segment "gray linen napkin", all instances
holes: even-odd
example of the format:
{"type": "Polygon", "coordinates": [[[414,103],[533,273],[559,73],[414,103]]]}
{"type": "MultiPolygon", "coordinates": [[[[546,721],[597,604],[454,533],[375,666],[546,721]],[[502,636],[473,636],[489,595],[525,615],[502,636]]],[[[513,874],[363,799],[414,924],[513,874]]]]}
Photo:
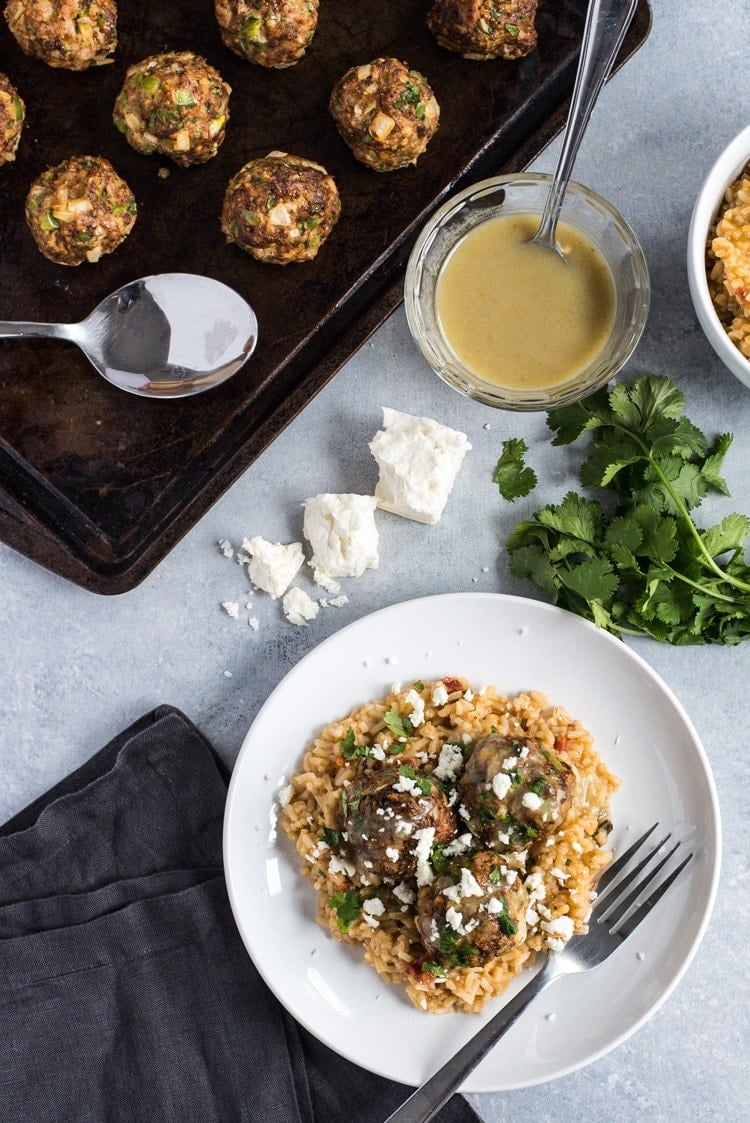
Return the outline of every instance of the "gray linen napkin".
{"type": "MultiPolygon", "coordinates": [[[[5,1123],[233,1123],[378,1123],[407,1096],[409,1089],[362,1070],[330,1051],[296,1023],[268,991],[245,951],[233,921],[223,878],[221,837],[227,773],[206,739],[181,712],[165,705],[142,718],[51,791],[0,828],[0,1118],[5,1123]]],[[[455,1095],[437,1117],[443,1123],[470,1123],[479,1119],[462,1098],[455,1095]]]]}

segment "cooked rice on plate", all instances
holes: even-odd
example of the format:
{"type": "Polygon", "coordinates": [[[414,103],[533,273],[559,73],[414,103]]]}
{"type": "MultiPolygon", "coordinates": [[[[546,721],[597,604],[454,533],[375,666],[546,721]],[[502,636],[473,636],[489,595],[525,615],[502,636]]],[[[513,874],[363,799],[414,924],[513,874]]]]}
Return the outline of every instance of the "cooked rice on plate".
{"type": "Polygon", "coordinates": [[[539,691],[503,697],[491,685],[475,692],[464,678],[447,678],[397,687],[326,726],[306,749],[300,768],[280,795],[282,827],[297,848],[302,870],[318,894],[318,921],[335,938],[362,949],[365,960],[389,983],[401,985],[419,1010],[479,1012],[488,999],[498,996],[539,951],[560,950],[573,934],[585,932],[597,879],[612,857],[603,847],[611,828],[609,803],[619,784],[597,754],[589,731],[539,691]]]}

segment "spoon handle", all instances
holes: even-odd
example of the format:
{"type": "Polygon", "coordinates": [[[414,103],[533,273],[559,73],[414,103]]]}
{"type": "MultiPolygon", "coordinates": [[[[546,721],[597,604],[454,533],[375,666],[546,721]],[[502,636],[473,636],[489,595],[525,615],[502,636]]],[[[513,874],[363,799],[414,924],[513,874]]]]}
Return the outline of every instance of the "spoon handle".
{"type": "Polygon", "coordinates": [[[16,321],[10,322],[0,321],[0,339],[21,337],[30,338],[56,338],[67,339],[71,338],[70,333],[71,325],[62,324],[16,321]]]}
{"type": "Polygon", "coordinates": [[[564,196],[576,156],[593,107],[623,40],[637,5],[637,0],[589,0],[577,72],[561,150],[553,182],[537,236],[540,241],[554,243],[554,235],[564,196]]]}

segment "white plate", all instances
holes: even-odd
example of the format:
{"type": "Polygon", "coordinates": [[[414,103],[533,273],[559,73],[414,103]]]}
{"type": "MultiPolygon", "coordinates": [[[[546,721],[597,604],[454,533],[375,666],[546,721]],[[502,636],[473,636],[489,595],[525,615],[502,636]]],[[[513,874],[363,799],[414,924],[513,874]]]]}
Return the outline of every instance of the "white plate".
{"type": "Polygon", "coordinates": [[[315,892],[299,872],[291,845],[275,828],[275,795],[298,766],[303,750],[317,730],[358,705],[384,694],[392,683],[460,674],[479,687],[491,683],[502,693],[541,689],[591,730],[601,756],[623,782],[613,801],[613,847],[622,848],[656,819],[681,837],[690,836],[697,857],[684,877],[634,935],[610,959],[586,975],[565,977],[537,999],[468,1079],[465,1091],[500,1091],[528,1086],[569,1073],[613,1049],[653,1014],[682,977],[701,940],[713,904],[719,872],[721,842],[717,797],[707,758],[689,718],[672,693],[642,659],[620,641],[570,613],[531,600],[491,594],[453,594],[415,600],[381,610],[341,630],[306,656],[284,679],[262,707],[243,744],[230,784],[224,826],[224,857],[229,896],[242,939],[265,981],[296,1019],[336,1052],[381,1075],[412,1085],[422,1082],[472,1035],[525,980],[524,976],[480,1015],[452,1014],[437,1017],[417,1011],[399,989],[385,984],[357,951],[330,938],[315,922],[315,892]]]}

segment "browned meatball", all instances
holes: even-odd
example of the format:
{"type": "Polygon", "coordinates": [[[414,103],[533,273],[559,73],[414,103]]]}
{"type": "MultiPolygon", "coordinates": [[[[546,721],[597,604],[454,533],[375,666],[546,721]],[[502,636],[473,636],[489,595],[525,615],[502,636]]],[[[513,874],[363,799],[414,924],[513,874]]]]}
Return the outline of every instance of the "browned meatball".
{"type": "Polygon", "coordinates": [[[526,55],[535,47],[537,39],[535,20],[537,0],[437,0],[428,14],[427,24],[440,45],[467,58],[482,60],[500,58],[510,60],[526,55]]]}
{"type": "Polygon", "coordinates": [[[117,248],[131,230],[136,218],[136,203],[130,188],[117,174],[109,161],[101,157],[76,156],[44,171],[32,185],[26,200],[26,221],[40,251],[49,259],[59,264],[74,266],[86,261],[93,263],[117,248]]]}
{"type": "Polygon", "coordinates": [[[0,165],[15,160],[17,150],[20,140],[25,117],[25,104],[6,75],[0,73],[0,165]]]}
{"type": "Polygon", "coordinates": [[[24,53],[41,60],[52,67],[78,71],[109,62],[117,44],[117,10],[115,0],[8,0],[4,14],[11,31],[24,53]]]}
{"type": "Polygon", "coordinates": [[[558,755],[542,747],[538,741],[527,737],[507,737],[491,733],[477,742],[467,760],[457,786],[460,813],[476,836],[489,848],[501,851],[519,849],[549,833],[560,824],[570,804],[575,778],[572,770],[558,755]]]}
{"type": "Polygon", "coordinates": [[[509,885],[496,854],[481,850],[468,858],[456,860],[430,884],[421,887],[418,894],[416,925],[428,954],[434,961],[448,966],[481,965],[514,945],[522,943],[526,936],[526,895],[517,875],[513,874],[513,883],[509,885]]]}
{"type": "Polygon", "coordinates": [[[215,156],[224,138],[229,114],[228,102],[231,88],[221,77],[217,70],[200,56],[188,51],[164,53],[146,58],[128,69],[123,87],[116,100],[113,116],[114,123],[135,150],[146,155],[156,152],[169,156],[179,165],[187,166],[204,163],[215,156]]]}
{"type": "Polygon", "coordinates": [[[329,107],[339,131],[357,159],[378,171],[395,170],[416,163],[438,127],[440,110],[435,95],[423,75],[394,58],[378,58],[371,62],[348,70],[334,87],[330,98],[329,107]]]}
{"type": "Polygon", "coordinates": [[[315,33],[318,17],[319,0],[215,0],[215,12],[221,37],[225,45],[240,56],[265,67],[282,68],[291,66],[303,56],[315,33]]]}
{"type": "Polygon", "coordinates": [[[221,217],[221,228],[229,242],[234,242],[258,260],[282,265],[313,259],[340,216],[340,199],[334,180],[323,167],[309,160],[281,152],[271,152],[265,157],[248,162],[232,179],[226,190],[221,217]]]}
{"type": "Polygon", "coordinates": [[[428,776],[417,772],[408,765],[397,768],[385,768],[356,783],[348,792],[343,811],[349,844],[355,849],[358,864],[363,871],[396,878],[415,876],[420,855],[418,843],[426,837],[430,847],[439,842],[446,842],[455,836],[457,824],[442,788],[428,776]]]}

